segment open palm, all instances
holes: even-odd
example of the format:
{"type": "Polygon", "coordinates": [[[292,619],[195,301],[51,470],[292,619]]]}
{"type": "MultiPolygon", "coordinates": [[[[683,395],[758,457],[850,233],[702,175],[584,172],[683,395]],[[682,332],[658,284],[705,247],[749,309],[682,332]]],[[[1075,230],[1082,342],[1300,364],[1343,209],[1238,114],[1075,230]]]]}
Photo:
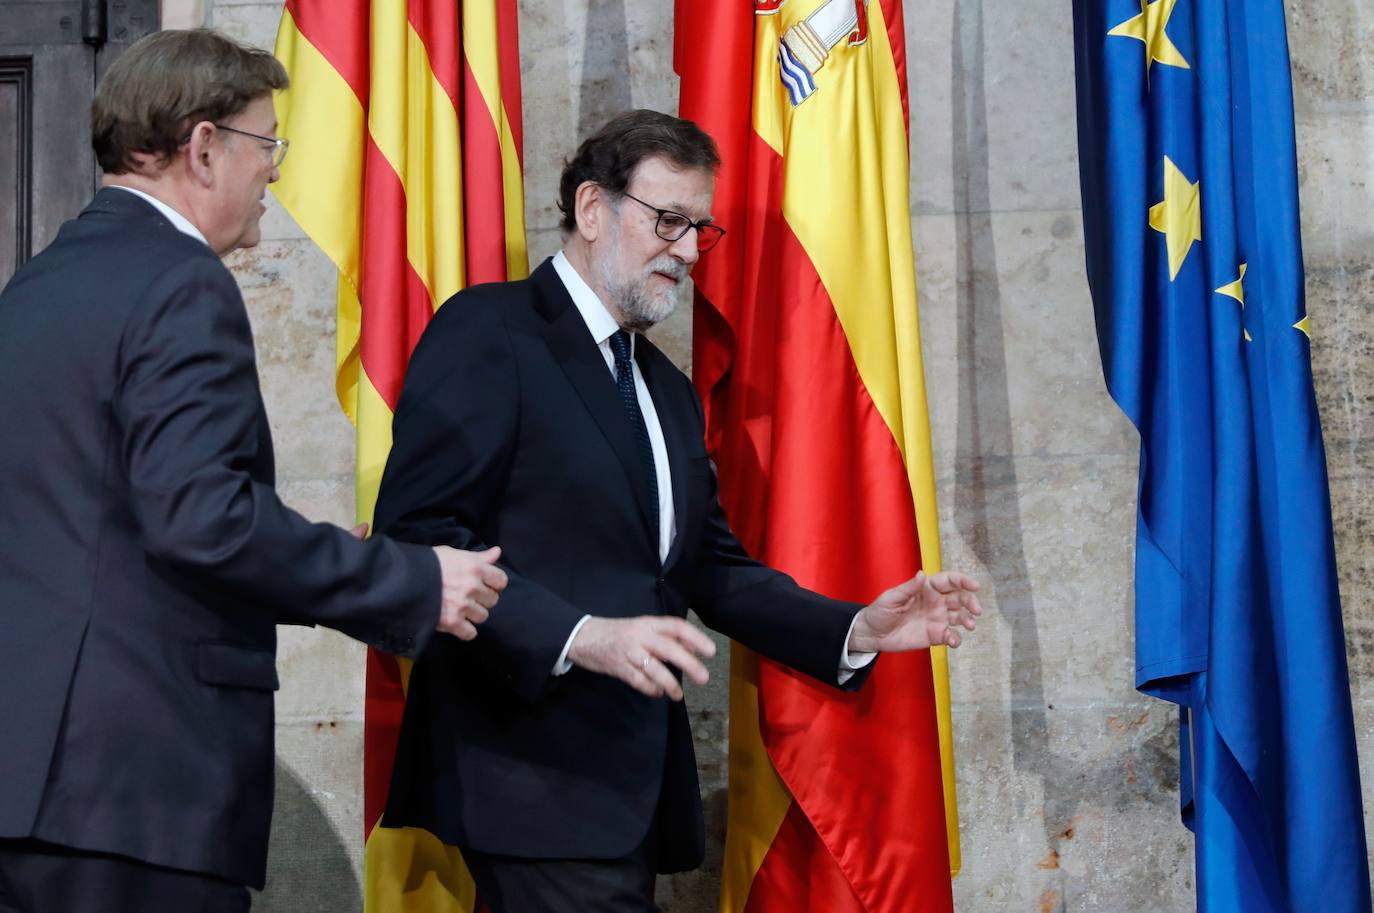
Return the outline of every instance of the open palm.
{"type": "Polygon", "coordinates": [[[861,611],[855,625],[849,648],[854,652],[898,652],[923,649],[933,645],[959,646],[962,639],[961,630],[973,631],[982,609],[975,594],[981,586],[969,576],[953,572],[943,572],[929,576],[919,571],[914,578],[885,591],[861,611]]]}

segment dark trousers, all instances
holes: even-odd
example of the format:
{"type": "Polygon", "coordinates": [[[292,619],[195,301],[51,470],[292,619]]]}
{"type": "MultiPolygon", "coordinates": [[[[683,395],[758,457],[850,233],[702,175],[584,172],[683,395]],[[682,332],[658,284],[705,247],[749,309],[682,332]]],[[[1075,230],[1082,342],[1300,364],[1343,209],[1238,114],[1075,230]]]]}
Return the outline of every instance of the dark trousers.
{"type": "Polygon", "coordinates": [[[609,860],[547,860],[491,855],[464,848],[462,853],[476,884],[478,895],[493,913],[660,913],[654,901],[656,846],[652,838],[647,840],[630,856],[609,860]]]}
{"type": "Polygon", "coordinates": [[[252,901],[246,887],[209,876],[159,867],[115,855],[89,853],[32,840],[0,839],[0,913],[248,913],[252,901]]]}

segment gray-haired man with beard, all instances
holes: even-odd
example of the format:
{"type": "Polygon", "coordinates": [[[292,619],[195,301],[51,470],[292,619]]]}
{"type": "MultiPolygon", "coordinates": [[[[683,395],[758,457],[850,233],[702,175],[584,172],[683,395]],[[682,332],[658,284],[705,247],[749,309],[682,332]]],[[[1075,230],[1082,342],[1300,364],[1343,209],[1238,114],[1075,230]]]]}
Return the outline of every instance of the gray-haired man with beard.
{"type": "Polygon", "coordinates": [[[616,118],[582,145],[561,175],[564,248],[523,281],[467,289],[443,305],[415,351],[394,421],[394,442],[376,508],[378,530],[402,540],[478,550],[499,543],[509,583],[476,641],[433,640],[414,668],[384,826],[418,826],[461,848],[483,898],[495,913],[653,910],[654,873],[693,869],[703,857],[704,835],[693,748],[679,674],[703,684],[713,643],[684,618],[690,606],[706,624],[765,655],[843,690],[860,687],[877,652],[959,644],[959,628],[974,628],[977,583],[955,573],[919,577],[888,590],[869,606],[833,601],[750,559],[727,526],[704,445],[702,413],[690,381],[640,333],[668,316],[685,293],[690,269],[724,234],[710,216],[717,154],[713,141],[692,122],[638,110],[616,118]]]}

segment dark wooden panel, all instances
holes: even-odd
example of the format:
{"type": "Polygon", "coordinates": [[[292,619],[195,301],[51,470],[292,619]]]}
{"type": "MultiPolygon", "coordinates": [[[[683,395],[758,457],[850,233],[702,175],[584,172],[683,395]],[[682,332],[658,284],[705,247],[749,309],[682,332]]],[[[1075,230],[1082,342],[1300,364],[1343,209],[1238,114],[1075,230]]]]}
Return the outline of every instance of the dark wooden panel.
{"type": "Polygon", "coordinates": [[[0,0],[0,283],[6,281],[19,264],[51,242],[63,222],[75,216],[94,193],[99,177],[90,143],[89,113],[97,76],[134,41],[157,29],[160,18],[160,0],[0,0]]]}
{"type": "Polygon", "coordinates": [[[29,257],[31,221],[30,204],[32,196],[30,151],[32,129],[31,60],[20,58],[0,58],[0,189],[5,205],[0,206],[0,286],[29,257]]]}
{"type": "Polygon", "coordinates": [[[0,6],[0,47],[11,46],[28,47],[37,45],[82,43],[82,0],[5,0],[0,6]]]}
{"type": "Polygon", "coordinates": [[[111,63],[130,45],[139,39],[159,29],[160,17],[160,0],[108,0],[107,42],[98,49],[96,65],[97,82],[111,63]]]}
{"type": "Polygon", "coordinates": [[[31,242],[35,251],[41,250],[51,242],[62,222],[75,216],[94,193],[95,162],[90,143],[90,105],[94,90],[94,53],[84,44],[42,47],[34,56],[33,97],[33,222],[31,242]]]}

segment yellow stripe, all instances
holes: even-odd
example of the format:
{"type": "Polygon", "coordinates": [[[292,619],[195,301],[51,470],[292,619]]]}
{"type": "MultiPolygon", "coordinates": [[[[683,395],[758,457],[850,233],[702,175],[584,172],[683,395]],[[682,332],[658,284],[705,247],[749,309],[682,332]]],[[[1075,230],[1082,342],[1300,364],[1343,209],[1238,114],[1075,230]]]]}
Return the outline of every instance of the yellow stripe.
{"type": "MultiPolygon", "coordinates": [[[[816,75],[817,92],[794,109],[783,87],[776,58],[780,36],[810,10],[784,7],[779,15],[757,20],[753,128],[784,160],[784,217],[809,255],[835,307],[862,380],[902,453],[911,487],[923,568],[934,574],[942,567],[910,228],[908,151],[897,72],[880,3],[869,3],[869,43],[852,49],[842,39],[816,75]]],[[[931,650],[952,875],[961,867],[950,710],[947,650],[931,650]]]]}
{"type": "Polygon", "coordinates": [[[351,421],[357,422],[356,395],[358,368],[358,344],[361,321],[357,292],[361,228],[361,196],[350,188],[360,188],[365,144],[365,118],[360,102],[343,78],[300,32],[289,11],[284,11],[274,52],[290,72],[291,87],[274,98],[280,134],[292,140],[292,152],[283,163],[279,180],[270,187],[278,200],[339,269],[336,342],[336,384],[340,405],[351,421]]]}
{"type": "Polygon", "coordinates": [[[344,413],[356,427],[358,423],[358,391],[361,368],[360,344],[361,330],[361,307],[358,295],[348,276],[341,272],[338,280],[336,294],[336,395],[344,413]]]}
{"type": "Polygon", "coordinates": [[[407,258],[429,292],[433,302],[441,302],[463,287],[464,278],[462,230],[461,148],[456,111],[443,88],[433,76],[423,43],[408,22],[406,0],[373,0],[371,27],[371,95],[367,124],[375,144],[400,178],[406,195],[407,258]]]}
{"type": "Polygon", "coordinates": [[[507,275],[509,281],[524,278],[529,274],[529,265],[524,217],[524,201],[523,174],[513,134],[503,104],[501,108],[500,126],[507,275]]]}
{"type": "Polygon", "coordinates": [[[364,909],[377,913],[470,913],[475,905],[475,886],[458,850],[445,845],[427,831],[415,828],[384,828],[379,826],[374,828],[365,845],[364,862],[364,909]]]}
{"type": "Polygon", "coordinates": [[[461,4],[463,53],[479,90],[485,102],[493,124],[501,124],[502,104],[499,63],[498,26],[495,3],[491,0],[462,0],[461,4]]]}
{"type": "Polygon", "coordinates": [[[727,828],[719,913],[743,913],[752,883],[793,801],[789,792],[772,765],[762,740],[758,709],[759,661],[757,655],[738,644],[732,644],[730,660],[729,751],[729,783],[727,828]]]}

